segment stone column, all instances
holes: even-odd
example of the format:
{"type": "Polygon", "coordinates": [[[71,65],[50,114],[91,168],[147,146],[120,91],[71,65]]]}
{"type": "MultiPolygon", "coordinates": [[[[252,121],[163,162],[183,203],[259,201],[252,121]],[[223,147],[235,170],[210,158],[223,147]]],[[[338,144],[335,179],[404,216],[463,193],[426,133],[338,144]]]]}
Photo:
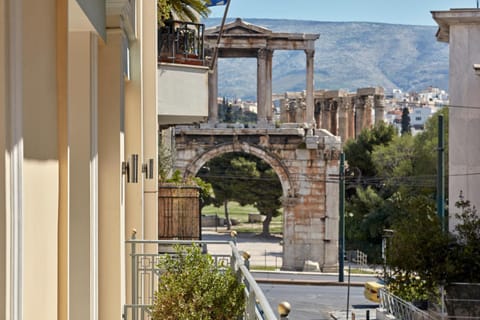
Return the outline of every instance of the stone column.
{"type": "Polygon", "coordinates": [[[318,99],[317,99],[314,101],[315,105],[314,113],[316,125],[317,128],[321,128],[321,124],[322,110],[323,105],[322,100],[318,99]]]}
{"type": "Polygon", "coordinates": [[[375,98],[374,106],[375,114],[375,125],[383,121],[384,121],[384,112],[385,108],[384,101],[384,96],[382,95],[376,95],[375,98]]]}
{"type": "Polygon", "coordinates": [[[280,100],[280,121],[281,123],[285,123],[289,122],[288,115],[289,111],[288,110],[288,101],[286,97],[285,97],[281,99],[280,100]]]}
{"type": "Polygon", "coordinates": [[[320,128],[330,131],[330,113],[331,103],[332,103],[331,99],[325,99],[323,106],[322,113],[322,127],[320,128]]]}
{"type": "Polygon", "coordinates": [[[305,50],[307,60],[306,61],[306,117],[306,121],[308,124],[312,124],[312,127],[315,127],[314,110],[314,101],[313,97],[314,89],[314,55],[315,51],[312,49],[305,50]]]}
{"type": "Polygon", "coordinates": [[[265,126],[267,122],[266,105],[267,100],[266,95],[266,82],[267,76],[266,78],[267,70],[267,52],[265,48],[263,48],[258,50],[257,59],[257,124],[261,126],[265,126]]]}
{"type": "Polygon", "coordinates": [[[213,70],[209,70],[208,78],[209,98],[209,102],[208,123],[214,126],[218,121],[218,104],[217,100],[218,96],[218,64],[216,61],[213,70]]]}
{"type": "Polygon", "coordinates": [[[273,50],[267,49],[266,52],[266,72],[265,77],[266,75],[265,84],[265,99],[266,117],[268,124],[273,124],[273,120],[272,97],[272,68],[273,50]]]}
{"type": "Polygon", "coordinates": [[[372,126],[372,114],[373,100],[373,96],[372,96],[368,95],[370,96],[365,97],[365,102],[364,121],[364,127],[367,128],[371,128],[372,126]]]}
{"type": "Polygon", "coordinates": [[[338,98],[332,100],[330,110],[330,132],[334,135],[338,135],[338,120],[337,122],[338,114],[338,98]]]}
{"type": "Polygon", "coordinates": [[[363,96],[357,96],[355,106],[355,137],[359,136],[364,127],[364,121],[365,101],[365,97],[363,96]]]}
{"type": "Polygon", "coordinates": [[[355,138],[355,114],[354,110],[355,102],[355,96],[351,94],[348,98],[348,112],[347,110],[348,116],[348,133],[347,137],[348,139],[353,138],[355,138]]]}
{"type": "Polygon", "coordinates": [[[342,143],[345,142],[348,137],[348,117],[347,113],[348,103],[348,98],[346,97],[340,97],[338,101],[338,130],[338,134],[341,138],[342,143]]]}

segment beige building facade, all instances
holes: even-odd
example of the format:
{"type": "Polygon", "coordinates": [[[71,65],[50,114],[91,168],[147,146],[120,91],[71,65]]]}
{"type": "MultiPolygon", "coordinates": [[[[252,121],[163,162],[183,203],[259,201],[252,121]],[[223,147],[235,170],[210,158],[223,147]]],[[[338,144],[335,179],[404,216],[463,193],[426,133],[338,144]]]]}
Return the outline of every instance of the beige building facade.
{"type": "Polygon", "coordinates": [[[480,191],[480,149],[477,141],[480,134],[480,26],[480,9],[452,9],[448,11],[433,11],[432,16],[439,26],[436,38],[440,41],[449,43],[450,64],[449,69],[449,93],[450,97],[449,118],[449,138],[448,180],[449,190],[448,194],[450,217],[449,227],[452,231],[456,223],[454,214],[458,210],[453,206],[458,199],[461,191],[466,200],[470,200],[472,205],[479,207],[480,191]]]}
{"type": "Polygon", "coordinates": [[[0,151],[4,154],[0,159],[0,319],[14,320],[91,319],[121,319],[124,305],[129,298],[128,253],[125,242],[134,227],[138,238],[156,238],[158,192],[157,178],[142,173],[142,164],[149,171],[156,172],[157,146],[157,22],[155,1],[131,0],[1,0],[0,5],[0,151]]]}

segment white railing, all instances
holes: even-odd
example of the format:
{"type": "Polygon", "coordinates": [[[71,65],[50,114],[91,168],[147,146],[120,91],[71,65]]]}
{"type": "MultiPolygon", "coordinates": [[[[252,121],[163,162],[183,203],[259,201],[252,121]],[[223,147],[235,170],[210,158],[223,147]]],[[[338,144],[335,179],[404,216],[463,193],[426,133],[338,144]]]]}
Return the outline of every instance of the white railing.
{"type": "Polygon", "coordinates": [[[244,260],[233,241],[205,241],[183,240],[138,240],[134,238],[126,241],[131,259],[131,299],[130,303],[125,305],[123,317],[124,320],[151,320],[150,311],[154,301],[154,293],[157,288],[158,280],[161,275],[158,265],[160,261],[161,253],[146,253],[149,252],[158,252],[160,248],[169,248],[176,244],[190,245],[195,244],[202,246],[204,248],[210,244],[221,244],[230,248],[230,254],[224,255],[212,255],[215,262],[230,266],[237,275],[239,280],[245,284],[246,306],[243,319],[248,320],[254,320],[258,319],[269,320],[278,319],[260,288],[249,271],[248,264],[244,260]]]}
{"type": "Polygon", "coordinates": [[[437,320],[426,312],[416,307],[412,304],[390,293],[384,289],[380,289],[380,308],[388,314],[393,315],[396,319],[407,320],[437,320]]]}

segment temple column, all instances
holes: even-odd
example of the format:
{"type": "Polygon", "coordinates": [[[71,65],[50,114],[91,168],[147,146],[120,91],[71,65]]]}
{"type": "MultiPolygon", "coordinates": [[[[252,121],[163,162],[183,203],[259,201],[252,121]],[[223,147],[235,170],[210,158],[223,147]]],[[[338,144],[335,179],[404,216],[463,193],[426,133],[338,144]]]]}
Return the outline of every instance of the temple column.
{"type": "Polygon", "coordinates": [[[353,138],[355,138],[355,114],[354,110],[355,102],[354,97],[350,96],[348,98],[348,112],[347,110],[348,116],[348,132],[347,137],[348,139],[353,138]]]}
{"type": "Polygon", "coordinates": [[[266,72],[265,77],[266,75],[265,86],[265,97],[266,117],[267,121],[269,124],[273,124],[272,93],[272,66],[273,54],[273,50],[266,49],[266,72]]]}
{"type": "Polygon", "coordinates": [[[365,99],[365,104],[364,123],[364,127],[369,128],[373,127],[372,126],[372,114],[373,100],[373,96],[367,96],[365,99]]]}
{"type": "Polygon", "coordinates": [[[337,136],[338,134],[338,123],[337,119],[338,115],[338,101],[339,100],[336,99],[332,100],[330,111],[330,131],[333,135],[337,136]]]}
{"type": "Polygon", "coordinates": [[[374,104],[375,116],[375,125],[383,121],[384,121],[384,112],[385,108],[384,101],[384,96],[380,95],[376,95],[375,98],[374,104]]]}
{"type": "Polygon", "coordinates": [[[265,126],[267,122],[266,104],[267,100],[266,96],[267,96],[266,92],[267,68],[267,50],[263,48],[258,50],[257,59],[257,124],[265,126]]]}
{"type": "Polygon", "coordinates": [[[364,121],[365,101],[365,97],[361,96],[360,96],[356,98],[355,109],[355,137],[359,136],[364,127],[364,121]]]}
{"type": "Polygon", "coordinates": [[[218,94],[218,64],[216,61],[212,71],[211,69],[209,72],[208,77],[209,100],[208,123],[213,125],[218,123],[218,100],[217,102],[218,94]]]}
{"type": "Polygon", "coordinates": [[[317,128],[321,128],[322,107],[322,101],[318,99],[316,100],[315,101],[315,110],[314,114],[316,125],[317,128]]]}
{"type": "Polygon", "coordinates": [[[322,128],[328,131],[332,130],[331,129],[330,124],[330,115],[331,101],[330,99],[326,99],[324,102],[324,104],[322,112],[322,128]]]}
{"type": "Polygon", "coordinates": [[[315,127],[314,110],[314,55],[315,51],[312,49],[305,50],[307,60],[306,61],[306,121],[308,124],[312,124],[312,127],[315,127]]]}
{"type": "Polygon", "coordinates": [[[347,112],[348,104],[348,98],[341,98],[339,99],[338,108],[338,123],[339,121],[338,130],[338,134],[341,138],[341,142],[345,142],[348,137],[348,122],[347,118],[348,118],[347,112]]]}

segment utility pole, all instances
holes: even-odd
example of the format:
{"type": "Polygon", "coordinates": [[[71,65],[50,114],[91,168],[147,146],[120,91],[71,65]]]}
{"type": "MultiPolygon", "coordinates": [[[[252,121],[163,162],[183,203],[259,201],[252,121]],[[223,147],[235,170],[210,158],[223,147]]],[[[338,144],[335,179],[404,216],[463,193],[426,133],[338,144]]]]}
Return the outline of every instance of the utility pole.
{"type": "Polygon", "coordinates": [[[437,213],[441,222],[441,228],[443,232],[446,232],[445,205],[445,193],[444,160],[444,119],[443,115],[439,115],[438,120],[438,138],[437,175],[437,213]]]}
{"type": "Polygon", "coordinates": [[[342,152],[340,156],[340,161],[339,184],[339,250],[338,254],[339,264],[339,277],[338,282],[344,282],[344,259],[345,247],[344,249],[345,243],[345,154],[342,152]]]}

